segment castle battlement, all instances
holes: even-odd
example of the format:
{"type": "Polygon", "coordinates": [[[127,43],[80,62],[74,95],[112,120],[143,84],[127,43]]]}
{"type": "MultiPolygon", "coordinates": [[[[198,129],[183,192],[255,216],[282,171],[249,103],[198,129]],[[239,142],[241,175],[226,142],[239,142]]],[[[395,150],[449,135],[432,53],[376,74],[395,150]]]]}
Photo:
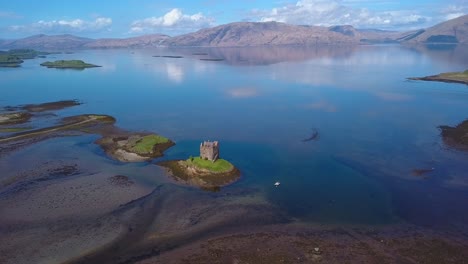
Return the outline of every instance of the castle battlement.
{"type": "Polygon", "coordinates": [[[219,157],[219,145],[218,141],[205,141],[200,144],[200,157],[203,159],[209,160],[215,162],[219,157]]]}

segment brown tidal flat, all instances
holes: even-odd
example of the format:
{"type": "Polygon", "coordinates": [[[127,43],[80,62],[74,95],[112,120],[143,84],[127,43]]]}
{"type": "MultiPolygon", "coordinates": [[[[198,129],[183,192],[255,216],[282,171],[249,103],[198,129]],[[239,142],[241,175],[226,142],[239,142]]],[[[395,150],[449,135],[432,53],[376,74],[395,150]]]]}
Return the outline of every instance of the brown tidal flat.
{"type": "MultiPolygon", "coordinates": [[[[462,232],[434,230],[403,223],[375,226],[339,226],[300,222],[269,200],[261,189],[232,185],[221,190],[216,187],[228,185],[239,178],[239,171],[234,169],[225,175],[213,175],[204,171],[187,174],[176,160],[165,164],[184,184],[180,185],[160,180],[166,176],[161,168],[151,165],[145,167],[148,177],[142,179],[139,167],[126,167],[132,164],[114,164],[101,153],[88,153],[86,149],[79,152],[61,150],[69,159],[49,160],[39,154],[49,152],[49,145],[37,153],[25,148],[46,139],[71,135],[94,134],[100,135],[113,147],[123,147],[129,142],[136,142],[147,133],[129,133],[114,126],[115,118],[103,115],[80,115],[62,119],[57,126],[19,133],[0,140],[0,165],[7,166],[5,175],[0,175],[0,264],[32,263],[239,263],[409,263],[468,263],[468,234],[462,232]],[[186,184],[204,188],[214,188],[220,192],[207,192],[185,186],[186,184]],[[13,166],[16,172],[8,172],[13,166]],[[101,158],[105,161],[93,161],[101,158]]],[[[426,174],[425,169],[418,169],[417,173],[426,174]]],[[[313,132],[311,141],[319,135],[313,132]]]]}
{"type": "Polygon", "coordinates": [[[362,263],[366,264],[395,263],[424,263],[429,264],[452,263],[468,263],[468,238],[461,236],[447,237],[446,234],[432,233],[409,226],[376,228],[343,228],[315,227],[300,225],[271,225],[248,230],[217,235],[167,252],[163,252],[159,255],[148,259],[136,262],[140,264],[165,263],[201,264],[206,263],[220,264],[225,263],[256,263],[260,264],[289,263],[362,263]]]}

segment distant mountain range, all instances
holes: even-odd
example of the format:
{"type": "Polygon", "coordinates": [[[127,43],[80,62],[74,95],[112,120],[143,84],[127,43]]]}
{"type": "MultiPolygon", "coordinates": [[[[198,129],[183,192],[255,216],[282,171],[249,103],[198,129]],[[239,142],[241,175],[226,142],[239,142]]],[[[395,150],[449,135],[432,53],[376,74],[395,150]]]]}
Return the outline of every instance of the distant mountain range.
{"type": "Polygon", "coordinates": [[[32,48],[46,50],[69,49],[132,48],[163,46],[197,46],[220,47],[260,46],[267,45],[273,46],[280,45],[354,44],[367,43],[468,43],[468,14],[464,16],[441,23],[430,28],[406,32],[399,32],[379,30],[361,30],[349,25],[327,27],[299,25],[293,25],[275,22],[237,22],[200,30],[196,32],[173,37],[161,34],[147,35],[137,37],[118,39],[119,38],[99,39],[84,38],[71,35],[37,35],[15,40],[0,40],[0,49],[32,48]]]}

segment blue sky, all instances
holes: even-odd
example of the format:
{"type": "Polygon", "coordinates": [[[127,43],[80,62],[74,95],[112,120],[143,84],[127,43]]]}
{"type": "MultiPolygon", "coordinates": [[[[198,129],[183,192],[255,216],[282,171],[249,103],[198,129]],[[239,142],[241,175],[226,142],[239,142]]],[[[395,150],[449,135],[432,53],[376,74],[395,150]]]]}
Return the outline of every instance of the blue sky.
{"type": "Polygon", "coordinates": [[[173,36],[204,28],[237,21],[274,21],[305,25],[320,25],[324,26],[350,24],[360,28],[372,28],[392,30],[408,30],[428,27],[440,22],[468,13],[468,0],[413,0],[404,2],[393,0],[303,0],[297,1],[279,0],[275,1],[253,0],[238,0],[234,1],[222,0],[163,1],[147,0],[81,0],[77,1],[61,0],[51,0],[33,1],[17,0],[13,1],[3,0],[0,6],[0,39],[24,37],[35,34],[62,34],[67,33],[89,37],[126,37],[154,33],[161,33],[173,36]]]}

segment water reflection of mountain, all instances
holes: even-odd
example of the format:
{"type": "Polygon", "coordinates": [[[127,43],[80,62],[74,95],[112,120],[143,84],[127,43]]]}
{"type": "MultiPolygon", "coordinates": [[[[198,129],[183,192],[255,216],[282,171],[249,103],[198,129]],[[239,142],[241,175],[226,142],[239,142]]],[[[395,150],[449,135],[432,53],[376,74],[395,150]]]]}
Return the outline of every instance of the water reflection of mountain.
{"type": "Polygon", "coordinates": [[[331,45],[325,46],[276,46],[240,48],[206,48],[184,49],[178,49],[177,52],[182,53],[186,56],[202,59],[223,59],[212,63],[225,63],[231,65],[243,66],[266,65],[289,61],[301,61],[322,58],[346,58],[353,54],[360,46],[354,45],[345,45],[341,46],[331,45]]]}
{"type": "Polygon", "coordinates": [[[468,67],[468,45],[458,44],[460,45],[439,44],[441,45],[422,45],[406,46],[410,49],[430,57],[431,59],[443,62],[452,65],[456,64],[461,66],[464,69],[468,67]]]}

